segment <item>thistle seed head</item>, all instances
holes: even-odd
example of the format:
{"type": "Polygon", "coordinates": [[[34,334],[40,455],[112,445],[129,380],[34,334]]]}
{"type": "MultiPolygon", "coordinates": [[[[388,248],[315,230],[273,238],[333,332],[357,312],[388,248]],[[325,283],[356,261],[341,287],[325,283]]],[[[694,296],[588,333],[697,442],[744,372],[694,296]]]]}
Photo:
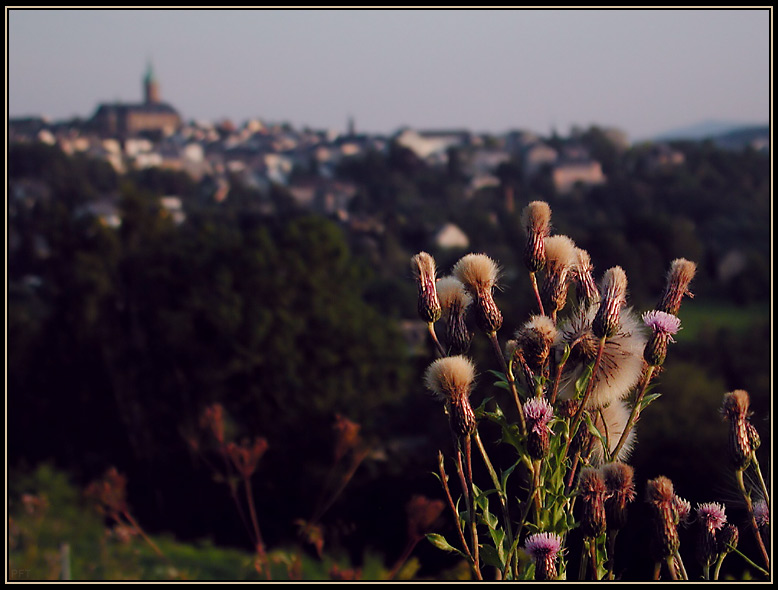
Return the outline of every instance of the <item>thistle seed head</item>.
{"type": "Polygon", "coordinates": [[[527,235],[527,239],[524,252],[524,262],[530,272],[536,272],[543,269],[546,263],[545,239],[550,233],[550,224],[551,210],[547,203],[540,201],[535,201],[528,204],[522,212],[522,223],[527,235]]]}
{"type": "Polygon", "coordinates": [[[593,266],[588,252],[580,248],[576,248],[575,253],[575,263],[572,269],[572,278],[576,288],[576,294],[579,307],[586,307],[598,303],[600,299],[600,294],[593,276],[593,266]]]}
{"type": "Polygon", "coordinates": [[[626,463],[618,462],[612,462],[604,465],[602,470],[607,490],[607,497],[605,502],[606,518],[609,530],[620,530],[625,526],[627,517],[627,504],[635,500],[634,469],[626,463]]]}
{"type": "Polygon", "coordinates": [[[475,376],[475,367],[470,359],[462,355],[437,359],[426,369],[424,376],[424,382],[428,389],[439,399],[450,401],[464,397],[469,397],[475,376]]]}
{"type": "Polygon", "coordinates": [[[678,516],[674,502],[675,496],[671,480],[663,476],[659,476],[655,479],[647,481],[646,498],[652,512],[653,534],[651,540],[651,550],[657,560],[675,555],[678,550],[680,543],[677,530],[678,516]]]}
{"type": "MultiPolygon", "coordinates": [[[[606,406],[591,411],[594,426],[607,438],[609,449],[609,454],[613,452],[628,422],[631,411],[625,400],[616,400],[606,406]]],[[[619,452],[619,456],[612,459],[619,461],[626,461],[630,456],[636,444],[636,431],[633,427],[628,434],[625,442],[619,452]]],[[[601,465],[605,459],[602,442],[595,437],[590,459],[593,465],[601,465]]]]}
{"type": "Polygon", "coordinates": [[[545,311],[552,315],[565,306],[572,271],[577,260],[575,243],[567,236],[560,235],[545,238],[546,264],[546,273],[541,292],[541,296],[545,311]]]}
{"type": "Polygon", "coordinates": [[[535,580],[541,581],[552,580],[557,578],[556,559],[561,547],[561,538],[557,535],[553,533],[539,533],[528,536],[525,542],[524,549],[534,561],[535,565],[535,580]]]}
{"type": "Polygon", "coordinates": [[[592,331],[597,338],[612,336],[619,332],[621,310],[626,304],[627,276],[621,267],[617,266],[605,271],[601,284],[601,300],[600,305],[592,323],[592,331]]]}
{"type": "Polygon", "coordinates": [[[736,468],[740,470],[746,468],[750,462],[753,451],[753,442],[759,443],[758,434],[754,437],[756,432],[753,426],[749,429],[750,422],[748,421],[750,400],[748,394],[745,390],[737,390],[725,394],[721,412],[730,423],[729,434],[729,448],[730,456],[736,468]]]}
{"type": "Polygon", "coordinates": [[[582,501],[581,530],[585,537],[595,538],[600,536],[606,530],[606,518],[604,502],[607,490],[604,478],[600,470],[590,467],[584,467],[581,471],[578,484],[579,492],[582,501]]]}
{"type": "Polygon", "coordinates": [[[496,332],[502,325],[502,315],[493,298],[492,291],[497,284],[500,272],[497,264],[490,258],[483,254],[468,254],[457,262],[452,271],[453,275],[462,282],[475,301],[476,320],[480,329],[487,333],[496,332]]]}
{"type": "Polygon", "coordinates": [[[469,349],[472,338],[472,333],[467,324],[467,313],[473,297],[467,293],[462,282],[453,277],[445,277],[438,281],[437,288],[443,312],[443,318],[445,322],[445,337],[448,347],[449,354],[457,355],[466,353],[469,349]]]}
{"type": "Polygon", "coordinates": [[[540,374],[547,361],[552,346],[557,337],[557,329],[552,320],[544,315],[534,315],[515,333],[516,344],[529,368],[536,374],[540,374]]]}
{"type": "Polygon", "coordinates": [[[418,293],[418,299],[417,308],[421,319],[428,323],[433,323],[439,319],[441,315],[441,307],[436,288],[436,267],[434,259],[431,255],[425,252],[420,252],[411,258],[411,266],[417,283],[418,293]]]}
{"type": "MultiPolygon", "coordinates": [[[[643,372],[644,361],[643,354],[646,343],[645,328],[628,307],[620,313],[620,328],[616,334],[606,339],[601,360],[597,371],[593,376],[595,382],[587,407],[592,408],[602,407],[625,397],[638,382],[643,372]]],[[[557,356],[560,357],[566,345],[571,347],[570,357],[564,367],[558,395],[560,399],[570,399],[576,395],[575,384],[589,363],[594,362],[597,352],[599,341],[592,331],[593,320],[598,310],[596,305],[587,309],[578,311],[559,325],[558,337],[554,346],[557,356]]]]}
{"type": "Polygon", "coordinates": [[[689,285],[694,277],[696,272],[696,263],[680,258],[673,261],[668,272],[665,290],[659,303],[656,309],[677,316],[684,294],[693,297],[693,295],[689,290],[689,285]]]}

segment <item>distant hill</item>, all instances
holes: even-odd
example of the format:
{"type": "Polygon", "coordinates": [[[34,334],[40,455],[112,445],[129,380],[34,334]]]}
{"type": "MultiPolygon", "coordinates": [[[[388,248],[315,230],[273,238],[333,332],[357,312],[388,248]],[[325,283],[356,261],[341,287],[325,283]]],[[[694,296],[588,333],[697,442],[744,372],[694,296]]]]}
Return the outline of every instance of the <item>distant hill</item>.
{"type": "Polygon", "coordinates": [[[769,135],[769,125],[761,125],[738,123],[712,120],[708,120],[684,127],[671,130],[659,134],[652,139],[655,141],[684,140],[701,140],[718,138],[725,135],[742,132],[747,130],[750,132],[757,129],[764,131],[769,135]]]}

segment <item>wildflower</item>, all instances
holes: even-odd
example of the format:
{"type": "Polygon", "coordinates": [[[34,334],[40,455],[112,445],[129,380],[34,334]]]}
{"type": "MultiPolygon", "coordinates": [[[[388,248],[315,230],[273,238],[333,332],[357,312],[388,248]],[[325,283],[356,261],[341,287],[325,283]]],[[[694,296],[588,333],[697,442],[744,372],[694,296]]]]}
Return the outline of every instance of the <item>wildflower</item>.
{"type": "Polygon", "coordinates": [[[608,495],[605,503],[607,527],[612,530],[620,530],[625,526],[627,515],[627,504],[635,500],[634,469],[628,464],[618,461],[605,464],[602,469],[608,495]]]}
{"type": "Polygon", "coordinates": [[[551,348],[557,336],[557,330],[553,322],[549,317],[542,315],[534,315],[515,334],[517,349],[521,351],[521,355],[534,374],[541,374],[547,362],[551,348]]]}
{"type": "Polygon", "coordinates": [[[524,548],[534,561],[535,565],[535,580],[539,581],[554,580],[557,576],[556,559],[561,547],[561,538],[557,535],[553,533],[540,533],[531,535],[526,539],[524,548]]]}
{"type": "Polygon", "coordinates": [[[524,252],[524,262],[530,272],[537,272],[543,269],[546,263],[546,253],[544,239],[550,235],[550,223],[551,211],[549,205],[542,201],[533,201],[526,206],[522,213],[522,224],[527,234],[527,240],[524,252]]]}
{"type": "Polygon", "coordinates": [[[572,279],[576,289],[576,295],[579,307],[586,307],[598,303],[600,299],[600,295],[593,276],[593,267],[588,252],[579,248],[575,248],[575,262],[572,268],[572,279]]]}
{"type": "Polygon", "coordinates": [[[737,469],[741,470],[748,466],[753,451],[752,442],[753,434],[749,437],[748,421],[750,400],[748,393],[744,390],[737,390],[725,394],[721,412],[730,423],[729,436],[729,444],[730,456],[737,469]]]}
{"type": "Polygon", "coordinates": [[[700,563],[704,567],[708,567],[715,562],[718,552],[717,531],[721,530],[726,522],[725,510],[723,506],[717,503],[707,503],[698,505],[697,512],[697,519],[699,528],[698,532],[697,551],[697,556],[700,563]]]}
{"type": "Polygon", "coordinates": [[[437,290],[442,309],[442,314],[446,327],[446,341],[451,355],[465,354],[469,349],[472,338],[472,334],[467,325],[466,316],[473,299],[467,292],[462,282],[453,277],[446,277],[439,280],[437,284],[437,290]]]}
{"type": "Polygon", "coordinates": [[[502,325],[503,317],[494,300],[492,292],[496,286],[499,275],[499,266],[485,254],[469,254],[458,260],[451,273],[466,286],[465,287],[474,299],[476,314],[476,320],[480,328],[488,334],[497,332],[502,325]]]}
{"type": "Polygon", "coordinates": [[[560,235],[545,238],[546,264],[546,273],[542,288],[541,297],[545,311],[550,317],[554,318],[557,311],[561,310],[566,302],[571,272],[576,262],[576,249],[575,244],[569,237],[560,235]]]}
{"type": "Polygon", "coordinates": [[[676,316],[660,311],[654,310],[643,314],[642,318],[645,325],[651,329],[651,333],[644,352],[644,357],[648,364],[654,366],[661,366],[664,362],[666,355],[669,342],[674,342],[672,336],[677,333],[680,328],[680,319],[676,316]]]}
{"type": "Polygon", "coordinates": [[[678,516],[679,524],[686,526],[691,522],[691,503],[677,495],[675,495],[673,499],[673,504],[678,516]]]}
{"type": "Polygon", "coordinates": [[[582,502],[581,529],[585,537],[595,538],[600,536],[606,530],[606,518],[604,502],[607,490],[604,478],[600,470],[592,467],[583,467],[579,476],[579,492],[582,502]]]}
{"type": "Polygon", "coordinates": [[[549,435],[551,430],[548,424],[553,417],[553,410],[551,406],[545,398],[534,397],[528,400],[523,406],[524,415],[528,431],[527,440],[527,448],[530,455],[533,459],[541,459],[547,455],[549,447],[549,435]]]}
{"type": "Polygon", "coordinates": [[[680,542],[677,531],[678,515],[674,501],[675,495],[671,480],[663,475],[647,482],[646,493],[646,500],[652,510],[653,534],[651,540],[651,547],[656,560],[660,560],[675,555],[679,548],[680,542]]]}
{"type": "Polygon", "coordinates": [[[734,524],[726,524],[717,535],[717,552],[720,554],[727,554],[737,548],[739,537],[739,529],[734,524]]]}
{"type": "Polygon", "coordinates": [[[769,508],[766,501],[764,499],[760,499],[753,503],[753,516],[756,523],[758,527],[762,527],[768,525],[770,519],[769,508]]]}
{"type": "Polygon", "coordinates": [[[592,323],[592,330],[595,336],[599,338],[614,336],[619,330],[621,309],[626,305],[627,276],[621,267],[617,266],[605,271],[601,284],[601,292],[602,300],[592,323]]]}
{"type": "Polygon", "coordinates": [[[418,312],[422,320],[428,323],[433,323],[439,319],[441,314],[441,308],[436,289],[436,267],[434,259],[431,255],[425,252],[420,252],[411,258],[411,265],[417,283],[418,291],[418,312]]]}
{"type": "MultiPolygon", "coordinates": [[[[613,452],[627,424],[631,412],[627,404],[622,400],[616,400],[608,405],[591,412],[594,425],[607,441],[609,453],[613,452]]],[[[633,427],[628,434],[625,442],[619,452],[618,457],[613,457],[613,460],[626,461],[634,448],[636,441],[635,429],[633,427]]],[[[590,461],[595,465],[602,464],[605,459],[602,442],[595,437],[590,457],[590,461]]]]}
{"type": "MultiPolygon", "coordinates": [[[[646,337],[641,324],[628,307],[620,313],[620,327],[616,334],[606,339],[600,363],[592,377],[595,381],[587,407],[592,408],[602,407],[625,397],[638,382],[643,372],[643,353],[646,341],[646,337]]],[[[591,306],[587,309],[579,310],[559,326],[558,337],[554,347],[559,356],[566,345],[571,347],[570,357],[565,365],[558,394],[561,399],[571,398],[576,395],[575,384],[584,371],[587,365],[593,363],[597,355],[599,343],[592,330],[593,319],[598,310],[597,306],[591,306]]]]}
{"type": "Polygon", "coordinates": [[[469,397],[475,376],[475,368],[472,361],[461,355],[437,359],[427,369],[424,376],[424,381],[428,389],[434,393],[437,398],[444,401],[450,417],[452,429],[458,436],[463,437],[472,433],[476,427],[475,416],[469,401],[469,397]]]}
{"type": "Polygon", "coordinates": [[[673,261],[667,276],[666,288],[656,309],[673,315],[677,315],[684,295],[693,296],[688,287],[695,275],[696,271],[696,263],[680,258],[673,261]]]}

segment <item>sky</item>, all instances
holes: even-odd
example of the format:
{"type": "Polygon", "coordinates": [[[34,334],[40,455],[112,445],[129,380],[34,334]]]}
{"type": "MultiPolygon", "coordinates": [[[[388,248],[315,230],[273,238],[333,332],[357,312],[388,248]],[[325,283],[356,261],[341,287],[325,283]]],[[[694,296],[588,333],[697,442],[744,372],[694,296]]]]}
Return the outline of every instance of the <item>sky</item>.
{"type": "Polygon", "coordinates": [[[28,10],[11,8],[6,10],[8,38],[7,69],[8,117],[43,115],[55,120],[91,116],[100,102],[141,102],[143,76],[150,61],[159,83],[162,99],[175,107],[185,120],[231,120],[237,124],[254,117],[270,123],[287,122],[298,128],[345,130],[351,117],[358,132],[389,134],[404,126],[420,129],[456,128],[492,134],[519,128],[544,133],[596,126],[620,128],[634,141],[707,120],[766,125],[770,119],[771,12],[767,8],[747,10],[522,10],[28,10]]]}

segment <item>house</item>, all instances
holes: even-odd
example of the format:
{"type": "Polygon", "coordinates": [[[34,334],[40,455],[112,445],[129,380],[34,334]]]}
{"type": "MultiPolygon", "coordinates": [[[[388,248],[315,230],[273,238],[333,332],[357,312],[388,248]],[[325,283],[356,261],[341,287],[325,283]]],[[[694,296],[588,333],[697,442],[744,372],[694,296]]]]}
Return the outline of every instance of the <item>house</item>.
{"type": "Polygon", "coordinates": [[[576,184],[580,184],[590,186],[602,184],[606,182],[606,178],[599,162],[589,159],[587,160],[573,160],[560,162],[553,166],[552,171],[552,181],[556,191],[560,194],[565,194],[570,193],[576,184]]]}
{"type": "Polygon", "coordinates": [[[437,247],[446,249],[453,248],[467,249],[469,245],[469,238],[459,227],[452,223],[447,223],[440,228],[436,233],[433,240],[437,247]]]}

